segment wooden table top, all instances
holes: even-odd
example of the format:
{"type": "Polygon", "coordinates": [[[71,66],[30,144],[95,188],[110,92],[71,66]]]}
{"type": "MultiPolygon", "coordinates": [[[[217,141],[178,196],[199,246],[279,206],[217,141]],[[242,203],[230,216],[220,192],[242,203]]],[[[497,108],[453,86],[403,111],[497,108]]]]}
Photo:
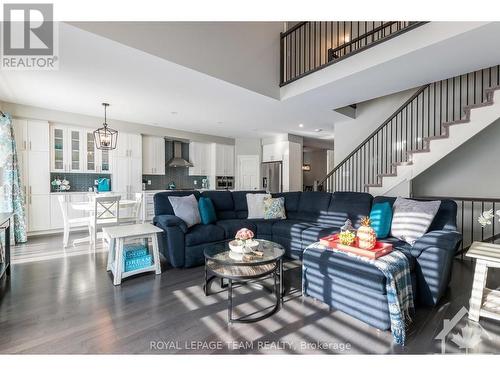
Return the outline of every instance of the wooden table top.
{"type": "Polygon", "coordinates": [[[111,238],[120,238],[133,237],[163,232],[163,230],[151,224],[147,223],[142,224],[120,225],[121,226],[105,227],[103,228],[103,232],[107,234],[111,238]]]}
{"type": "Polygon", "coordinates": [[[496,262],[500,263],[500,244],[495,244],[475,241],[470,247],[466,254],[467,257],[485,260],[496,262]]]}

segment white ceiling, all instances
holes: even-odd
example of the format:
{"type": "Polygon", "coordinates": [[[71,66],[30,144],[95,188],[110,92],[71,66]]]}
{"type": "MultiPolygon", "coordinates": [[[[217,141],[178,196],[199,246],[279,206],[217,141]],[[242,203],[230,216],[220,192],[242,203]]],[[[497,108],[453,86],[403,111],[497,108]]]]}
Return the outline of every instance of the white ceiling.
{"type": "Polygon", "coordinates": [[[289,129],[298,129],[299,122],[305,124],[304,134],[316,135],[314,128],[323,128],[322,137],[332,137],[334,114],[329,108],[317,109],[312,101],[305,100],[300,103],[286,103],[196,71],[61,22],[59,36],[60,63],[58,71],[0,71],[0,100],[58,110],[96,116],[102,116],[101,102],[106,101],[110,103],[109,118],[202,133],[232,137],[261,137],[284,133],[289,129]]]}
{"type": "MultiPolygon", "coordinates": [[[[473,67],[483,67],[494,61],[500,62],[500,49],[492,48],[500,34],[500,23],[491,23],[445,41],[429,43],[415,52],[410,51],[369,68],[361,67],[357,74],[345,74],[330,84],[317,85],[284,100],[275,99],[272,87],[257,78],[259,73],[272,79],[276,66],[269,68],[269,61],[257,56],[252,60],[252,53],[237,61],[238,52],[235,43],[243,37],[242,28],[248,32],[248,39],[252,38],[252,30],[256,31],[255,25],[221,24],[229,35],[236,26],[235,37],[223,43],[232,46],[226,59],[240,66],[256,65],[254,69],[239,70],[230,65],[218,66],[224,48],[214,46],[214,38],[201,38],[197,45],[193,39],[197,32],[188,33],[185,25],[179,24],[189,37],[181,43],[173,44],[175,28],[167,27],[170,37],[164,38],[157,32],[163,28],[154,23],[150,33],[146,32],[147,25],[142,25],[141,38],[123,38],[120,43],[109,38],[117,38],[116,30],[124,28],[111,24],[105,37],[95,34],[106,32],[105,23],[96,27],[86,26],[92,33],[61,22],[59,33],[60,66],[58,71],[0,71],[0,100],[51,109],[95,116],[102,116],[101,101],[111,102],[108,118],[182,130],[229,137],[268,137],[276,134],[291,133],[316,138],[333,139],[333,123],[347,119],[331,109],[402,90],[456,73],[462,73],[473,67]],[[193,48],[176,55],[171,50],[187,45],[193,48]],[[146,52],[139,49],[140,41],[147,39],[146,52]],[[194,51],[199,53],[199,61],[191,62],[194,51]],[[210,57],[210,52],[216,50],[218,58],[210,57]],[[210,44],[210,48],[198,48],[200,44],[210,44]],[[317,128],[324,129],[320,133],[314,132],[317,128]],[[155,49],[155,40],[160,47],[155,49]],[[490,47],[485,48],[478,41],[490,47]]],[[[420,32],[419,28],[354,56],[308,77],[326,73],[330,70],[361,66],[360,59],[369,60],[390,43],[404,43],[404,36],[420,32]]],[[[259,33],[261,44],[249,44],[252,51],[267,51],[274,41],[268,43],[263,36],[273,34],[277,24],[268,23],[259,33]]],[[[199,31],[207,33],[210,28],[204,23],[199,31]]],[[[216,27],[214,35],[221,35],[220,29],[216,27]]],[[[191,24],[191,28],[201,27],[191,24]]]]}

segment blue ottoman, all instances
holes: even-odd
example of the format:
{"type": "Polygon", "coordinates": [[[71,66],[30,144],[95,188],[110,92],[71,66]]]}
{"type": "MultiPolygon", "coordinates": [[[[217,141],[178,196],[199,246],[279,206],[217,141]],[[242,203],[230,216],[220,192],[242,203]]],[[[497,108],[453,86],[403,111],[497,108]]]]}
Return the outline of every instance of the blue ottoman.
{"type": "MultiPolygon", "coordinates": [[[[386,278],[376,267],[368,263],[345,254],[314,248],[307,248],[303,254],[303,269],[302,273],[303,291],[304,296],[310,296],[325,303],[334,309],[342,311],[372,326],[382,330],[389,330],[391,326],[386,291],[386,278]]],[[[415,258],[410,255],[405,254],[409,260],[414,294],[416,296],[415,258]]]]}

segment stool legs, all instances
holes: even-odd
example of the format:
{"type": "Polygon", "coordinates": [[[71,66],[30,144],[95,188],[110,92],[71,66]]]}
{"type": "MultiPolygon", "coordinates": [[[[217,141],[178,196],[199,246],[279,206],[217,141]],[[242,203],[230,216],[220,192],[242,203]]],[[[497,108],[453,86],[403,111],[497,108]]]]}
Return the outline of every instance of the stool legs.
{"type": "Polygon", "coordinates": [[[479,260],[476,263],[472,290],[471,294],[471,298],[469,304],[469,319],[478,323],[479,319],[482,303],[484,290],[485,289],[488,271],[488,266],[484,263],[479,260]]]}

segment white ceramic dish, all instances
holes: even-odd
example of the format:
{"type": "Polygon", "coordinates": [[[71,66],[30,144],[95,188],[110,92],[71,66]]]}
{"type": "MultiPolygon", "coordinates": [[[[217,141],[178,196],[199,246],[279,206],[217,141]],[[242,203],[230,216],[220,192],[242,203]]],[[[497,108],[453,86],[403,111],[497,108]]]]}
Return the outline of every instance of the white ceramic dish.
{"type": "Polygon", "coordinates": [[[232,240],[234,241],[229,242],[229,247],[231,251],[236,253],[243,254],[251,253],[254,250],[258,248],[259,244],[258,240],[247,241],[245,245],[239,245],[237,240],[232,240]]]}

